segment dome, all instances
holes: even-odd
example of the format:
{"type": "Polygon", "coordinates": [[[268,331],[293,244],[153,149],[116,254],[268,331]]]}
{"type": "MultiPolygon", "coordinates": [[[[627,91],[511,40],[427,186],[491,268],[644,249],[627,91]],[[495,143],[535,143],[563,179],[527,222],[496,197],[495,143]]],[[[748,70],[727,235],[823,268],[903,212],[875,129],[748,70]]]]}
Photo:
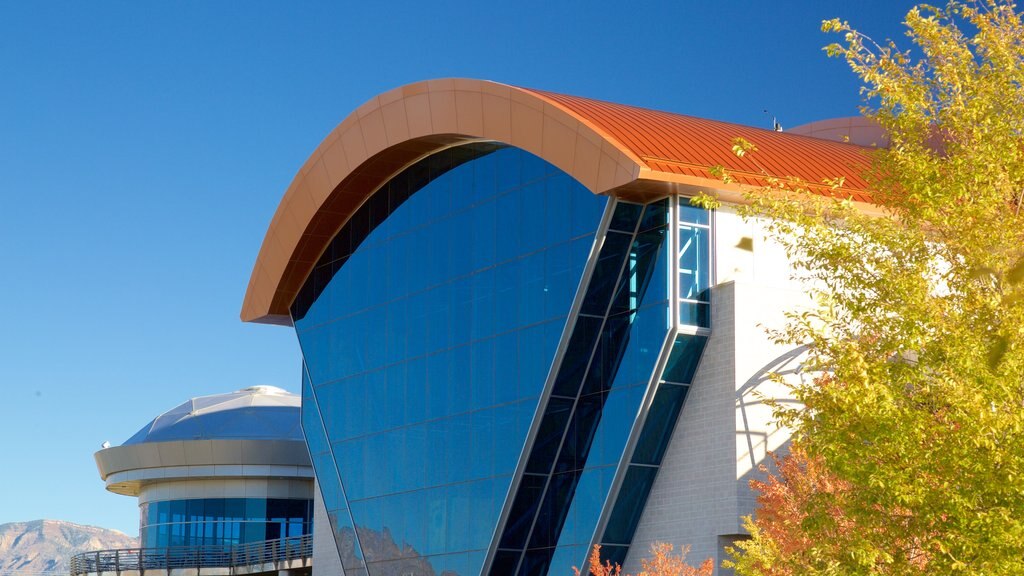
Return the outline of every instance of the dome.
{"type": "Polygon", "coordinates": [[[186,440],[304,440],[300,426],[300,396],[274,386],[252,386],[234,392],[193,398],[157,417],[126,441],[123,445],[186,440]]]}

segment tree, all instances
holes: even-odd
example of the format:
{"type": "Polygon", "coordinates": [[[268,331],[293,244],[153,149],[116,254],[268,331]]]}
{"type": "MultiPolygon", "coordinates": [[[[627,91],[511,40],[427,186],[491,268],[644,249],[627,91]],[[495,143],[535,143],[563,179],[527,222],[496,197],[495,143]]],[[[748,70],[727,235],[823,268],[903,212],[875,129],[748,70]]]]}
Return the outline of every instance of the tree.
{"type": "MultiPolygon", "coordinates": [[[[844,198],[842,181],[833,182],[833,197],[810,194],[800,183],[775,179],[767,188],[750,193],[743,214],[767,219],[771,237],[781,243],[817,303],[814,311],[791,315],[788,327],[772,335],[781,342],[809,345],[808,367],[819,375],[812,384],[795,384],[792,392],[803,408],[777,407],[778,418],[793,429],[794,458],[780,461],[780,473],[760,485],[760,509],[748,525],[752,539],[737,544],[734,555],[737,574],[1016,574],[1024,572],[1024,189],[1024,26],[1014,5],[998,0],[912,8],[904,19],[913,50],[902,51],[892,42],[877,44],[845,22],[826,20],[822,30],[842,35],[842,42],[825,48],[830,55],[843,59],[864,82],[865,113],[889,133],[890,146],[873,152],[869,177],[882,217],[865,212],[844,198]]],[[[756,158],[756,142],[736,141],[735,151],[756,158]]]]}
{"type": "MultiPolygon", "coordinates": [[[[860,527],[847,514],[852,486],[829,471],[820,457],[809,457],[798,446],[784,457],[773,455],[776,472],[768,474],[766,480],[753,480],[750,485],[758,495],[757,519],[745,519],[746,528],[752,535],[750,541],[742,541],[727,549],[737,562],[725,561],[726,567],[737,568],[739,573],[778,576],[827,573],[833,558],[854,553],[862,538],[860,527]]],[[[905,551],[898,558],[904,562],[889,564],[888,572],[905,574],[926,573],[927,559],[918,540],[912,535],[896,532],[886,536],[894,549],[905,551]]],[[[768,473],[768,468],[762,465],[762,472],[768,473]]]]}
{"type": "MultiPolygon", "coordinates": [[[[689,550],[689,546],[682,547],[679,554],[675,554],[673,545],[665,543],[654,543],[651,549],[651,558],[641,560],[642,571],[636,576],[711,576],[713,572],[713,562],[711,558],[706,559],[699,567],[694,567],[686,563],[685,559],[689,550]]],[[[588,560],[590,576],[621,576],[621,566],[607,561],[602,563],[600,553],[601,545],[595,545],[588,560]]],[[[580,570],[574,567],[575,576],[582,576],[580,570]]]]}

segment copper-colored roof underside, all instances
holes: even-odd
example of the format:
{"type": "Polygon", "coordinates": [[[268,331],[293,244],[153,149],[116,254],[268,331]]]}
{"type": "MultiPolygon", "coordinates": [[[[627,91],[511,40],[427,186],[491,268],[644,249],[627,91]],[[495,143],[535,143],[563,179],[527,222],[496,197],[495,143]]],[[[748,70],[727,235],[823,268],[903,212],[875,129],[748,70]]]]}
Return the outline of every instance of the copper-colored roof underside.
{"type": "Polygon", "coordinates": [[[495,140],[529,151],[560,168],[595,193],[641,201],[683,191],[734,192],[766,184],[769,177],[799,180],[816,192],[830,193],[823,181],[843,177],[846,183],[840,193],[859,202],[870,202],[863,173],[868,161],[867,148],[819,139],[478,80],[446,79],[410,84],[379,95],[357,109],[331,132],[296,175],[272,220],[251,277],[241,315],[244,321],[289,324],[288,308],[331,238],[368,197],[403,167],[443,147],[474,140],[495,140]],[[757,152],[738,158],[732,151],[733,140],[739,136],[757,145],[757,152]],[[735,182],[725,184],[710,171],[716,165],[727,169],[735,182]]]}

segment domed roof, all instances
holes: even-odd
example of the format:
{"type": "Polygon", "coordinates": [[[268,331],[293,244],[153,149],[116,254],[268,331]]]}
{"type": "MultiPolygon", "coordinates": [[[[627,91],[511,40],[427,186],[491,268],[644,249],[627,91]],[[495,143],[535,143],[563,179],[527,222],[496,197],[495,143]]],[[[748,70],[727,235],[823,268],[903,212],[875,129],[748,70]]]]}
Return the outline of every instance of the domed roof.
{"type": "Polygon", "coordinates": [[[234,392],[193,398],[157,417],[126,441],[124,445],[168,441],[225,439],[230,440],[304,440],[300,426],[300,396],[272,386],[253,386],[234,392]]]}

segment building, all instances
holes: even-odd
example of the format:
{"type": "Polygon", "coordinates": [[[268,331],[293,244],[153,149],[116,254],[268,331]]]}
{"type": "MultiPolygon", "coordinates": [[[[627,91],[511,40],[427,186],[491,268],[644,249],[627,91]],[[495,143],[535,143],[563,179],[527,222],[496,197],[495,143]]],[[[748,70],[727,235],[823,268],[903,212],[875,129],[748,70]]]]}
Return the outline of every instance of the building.
{"type": "Polygon", "coordinates": [[[120,446],[104,448],[94,455],[100,475],[109,491],[138,499],[140,523],[140,549],[86,553],[72,560],[72,574],[143,572],[211,573],[216,566],[224,574],[252,574],[280,568],[308,570],[312,546],[314,476],[300,425],[300,396],[272,386],[252,386],[235,392],[193,398],[157,416],[120,446]]]}
{"type": "MultiPolygon", "coordinates": [[[[337,549],[315,556],[316,571],[350,576],[571,574],[594,544],[633,572],[653,541],[692,545],[691,558],[722,557],[722,547],[743,536],[740,518],[754,508],[747,482],[769,451],[785,445],[786,432],[772,427],[770,410],[757,399],[782,393],[767,378],[769,371],[798,375],[799,352],[770,344],[763,328],[781,322],[784,310],[803,304],[804,291],[790,280],[788,263],[780,248],[764,240],[760,222],[741,220],[728,204],[742,201],[740,191],[775,177],[800,179],[826,194],[825,178],[845,177],[844,193],[866,203],[863,147],[796,134],[783,133],[475,80],[447,79],[407,85],[375,97],[349,115],[316,149],[283,196],[256,261],[241,313],[242,320],[294,326],[303,352],[302,423],[337,549]],[[691,206],[688,198],[704,190],[718,195],[727,205],[713,213],[691,206]],[[757,144],[756,160],[731,152],[735,136],[757,144]],[[735,180],[726,184],[714,175],[716,165],[727,168],[735,180]]],[[[815,125],[809,132],[842,133],[836,122],[815,125]]],[[[870,127],[856,126],[855,140],[873,137],[870,127]]]]}

